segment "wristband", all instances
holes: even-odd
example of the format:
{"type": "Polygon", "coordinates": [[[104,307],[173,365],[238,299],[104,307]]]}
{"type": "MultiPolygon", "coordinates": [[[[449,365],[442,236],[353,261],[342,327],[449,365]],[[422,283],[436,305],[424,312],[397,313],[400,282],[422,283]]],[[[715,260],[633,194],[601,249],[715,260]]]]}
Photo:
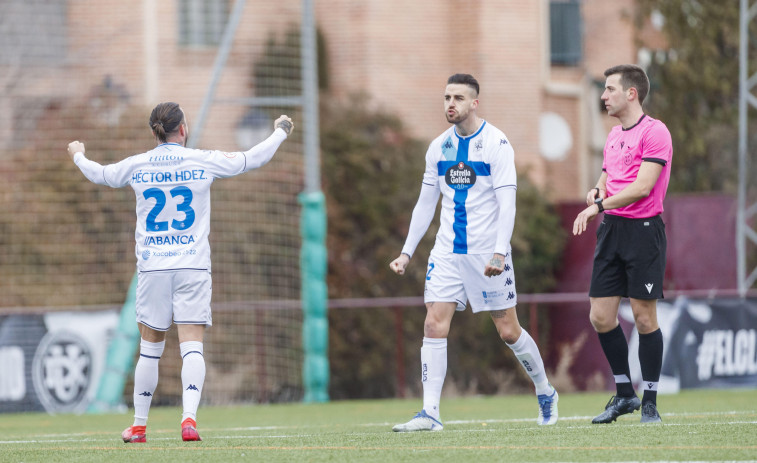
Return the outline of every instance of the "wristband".
{"type": "Polygon", "coordinates": [[[604,208],[602,202],[603,204],[603,199],[601,198],[597,198],[596,200],[595,198],[594,204],[597,205],[599,213],[604,212],[605,209],[604,208]]]}

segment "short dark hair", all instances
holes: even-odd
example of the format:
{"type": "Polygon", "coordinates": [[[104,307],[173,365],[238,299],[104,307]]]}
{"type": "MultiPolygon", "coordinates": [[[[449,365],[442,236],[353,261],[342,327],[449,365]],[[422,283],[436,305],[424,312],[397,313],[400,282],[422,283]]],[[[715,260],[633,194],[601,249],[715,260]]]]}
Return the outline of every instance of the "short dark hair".
{"type": "Polygon", "coordinates": [[[165,102],[157,105],[152,112],[149,121],[149,125],[155,136],[163,143],[165,143],[168,135],[176,131],[184,121],[184,114],[178,103],[170,102],[165,102]]]}
{"type": "Polygon", "coordinates": [[[641,67],[629,64],[624,64],[611,67],[604,72],[604,76],[608,77],[615,74],[620,74],[620,82],[624,90],[626,90],[632,87],[636,88],[640,104],[642,104],[649,92],[650,86],[649,80],[647,75],[641,67]]]}
{"type": "Polygon", "coordinates": [[[469,74],[462,74],[458,73],[453,75],[448,78],[447,84],[463,84],[468,86],[475,90],[476,97],[479,93],[479,84],[477,80],[473,76],[469,74]]]}

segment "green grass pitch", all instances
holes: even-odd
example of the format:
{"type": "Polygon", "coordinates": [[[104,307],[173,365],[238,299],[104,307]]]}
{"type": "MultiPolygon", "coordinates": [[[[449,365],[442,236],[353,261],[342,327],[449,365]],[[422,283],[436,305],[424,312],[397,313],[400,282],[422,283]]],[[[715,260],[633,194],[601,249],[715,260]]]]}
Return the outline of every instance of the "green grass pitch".
{"type": "Polygon", "coordinates": [[[443,432],[392,433],[391,425],[408,420],[421,406],[420,399],[396,400],[347,401],[322,404],[247,405],[222,408],[201,406],[197,423],[203,442],[182,443],[179,429],[180,409],[161,407],[151,410],[146,444],[123,444],[119,433],[132,422],[131,413],[92,415],[0,414],[0,461],[5,462],[224,462],[247,461],[274,462],[382,462],[417,461],[465,463],[471,461],[551,462],[680,461],[757,461],[757,388],[733,390],[689,390],[673,395],[660,396],[658,402],[663,425],[640,425],[640,412],[620,417],[616,423],[592,426],[590,419],[600,412],[609,398],[609,393],[562,394],[559,403],[560,420],[555,426],[543,427],[536,425],[537,406],[535,396],[523,395],[442,399],[443,432]]]}

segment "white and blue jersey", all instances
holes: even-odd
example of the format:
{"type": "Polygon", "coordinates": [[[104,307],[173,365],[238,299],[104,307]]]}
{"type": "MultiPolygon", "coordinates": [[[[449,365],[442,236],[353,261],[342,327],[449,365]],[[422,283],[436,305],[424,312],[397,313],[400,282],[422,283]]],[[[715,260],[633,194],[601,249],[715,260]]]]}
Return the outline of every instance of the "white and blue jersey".
{"type": "Polygon", "coordinates": [[[278,128],[268,139],[246,152],[228,152],[191,149],[175,143],[164,143],[145,153],[135,155],[114,164],[104,166],[89,160],[81,153],[75,154],[74,161],[90,181],[116,188],[130,185],[136,194],[136,207],[135,252],[140,272],[167,270],[211,270],[210,248],[208,240],[211,214],[210,187],[214,179],[233,176],[261,166],[270,160],[278,147],[286,138],[286,133],[278,128]]]}
{"type": "Polygon", "coordinates": [[[500,206],[497,200],[496,191],[503,188],[517,189],[517,182],[513,149],[504,133],[484,120],[481,126],[473,135],[465,137],[458,136],[454,124],[431,143],[426,154],[426,168],[423,180],[424,185],[439,189],[442,195],[441,221],[434,248],[441,251],[459,254],[482,254],[496,252],[504,254],[510,251],[508,239],[506,245],[508,249],[495,249],[497,243],[500,206]]]}

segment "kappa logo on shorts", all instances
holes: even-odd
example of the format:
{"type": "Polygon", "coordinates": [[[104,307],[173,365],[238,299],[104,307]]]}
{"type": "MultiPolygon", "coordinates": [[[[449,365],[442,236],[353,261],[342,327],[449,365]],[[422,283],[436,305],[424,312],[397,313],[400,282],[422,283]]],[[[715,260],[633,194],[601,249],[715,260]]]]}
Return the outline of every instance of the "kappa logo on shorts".
{"type": "Polygon", "coordinates": [[[507,298],[507,300],[511,300],[515,298],[515,294],[513,292],[509,292],[507,298]]]}

